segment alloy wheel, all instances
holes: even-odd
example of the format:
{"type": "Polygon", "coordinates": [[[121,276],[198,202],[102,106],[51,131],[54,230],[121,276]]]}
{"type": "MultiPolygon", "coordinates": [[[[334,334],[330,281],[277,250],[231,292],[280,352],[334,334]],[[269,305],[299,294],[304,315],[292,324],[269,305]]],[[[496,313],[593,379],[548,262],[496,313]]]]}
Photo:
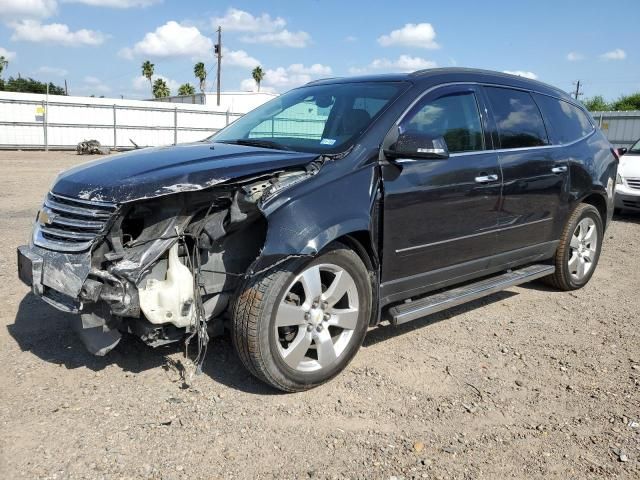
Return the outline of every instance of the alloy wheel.
{"type": "Polygon", "coordinates": [[[278,352],[285,363],[292,369],[303,372],[311,372],[329,367],[343,354],[354,336],[354,331],[357,327],[359,314],[359,301],[356,283],[350,274],[343,268],[333,264],[311,265],[297,276],[289,286],[276,312],[275,331],[278,352]]]}
{"type": "Polygon", "coordinates": [[[597,227],[593,219],[585,216],[577,225],[573,233],[570,244],[570,253],[568,261],[569,272],[574,280],[579,281],[583,280],[593,267],[596,255],[598,244],[598,232],[597,227]]]}

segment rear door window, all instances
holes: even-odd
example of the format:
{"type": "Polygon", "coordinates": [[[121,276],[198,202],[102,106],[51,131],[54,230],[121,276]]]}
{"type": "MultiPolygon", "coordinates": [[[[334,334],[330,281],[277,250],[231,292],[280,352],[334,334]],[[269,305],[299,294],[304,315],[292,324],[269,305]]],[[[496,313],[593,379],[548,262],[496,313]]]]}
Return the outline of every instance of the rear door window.
{"type": "Polygon", "coordinates": [[[428,134],[433,138],[443,137],[450,153],[475,151],[484,150],[483,134],[476,96],[471,90],[439,97],[418,105],[405,118],[402,124],[402,128],[407,131],[417,131],[428,134]]]}
{"type": "Polygon", "coordinates": [[[486,87],[485,88],[498,130],[500,148],[519,148],[543,146],[549,144],[544,123],[538,107],[528,92],[508,88],[486,87]]]}
{"type": "Polygon", "coordinates": [[[594,128],[586,114],[579,108],[565,101],[549,96],[534,93],[534,97],[542,112],[546,122],[550,129],[550,134],[554,144],[564,144],[573,142],[588,135],[594,128]]]}

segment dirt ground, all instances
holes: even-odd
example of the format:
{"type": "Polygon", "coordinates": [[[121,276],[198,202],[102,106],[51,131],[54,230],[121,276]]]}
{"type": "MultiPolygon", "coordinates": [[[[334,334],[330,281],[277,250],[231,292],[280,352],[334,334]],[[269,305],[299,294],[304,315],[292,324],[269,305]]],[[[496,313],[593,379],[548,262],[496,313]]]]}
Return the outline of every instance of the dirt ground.
{"type": "Polygon", "coordinates": [[[0,235],[0,296],[3,306],[0,318],[0,478],[94,479],[147,478],[161,479],[230,478],[474,478],[640,478],[640,216],[617,217],[608,231],[599,267],[587,288],[571,293],[557,293],[537,284],[512,289],[462,307],[396,328],[385,326],[371,329],[360,352],[345,372],[325,386],[301,394],[279,394],[253,379],[242,367],[227,337],[212,341],[203,374],[188,388],[182,388],[175,365],[183,357],[180,348],[151,349],[128,337],[106,359],[88,355],[68,325],[69,317],[34,298],[17,278],[15,247],[27,240],[36,211],[58,172],[87,159],[70,153],[0,152],[0,235]]]}

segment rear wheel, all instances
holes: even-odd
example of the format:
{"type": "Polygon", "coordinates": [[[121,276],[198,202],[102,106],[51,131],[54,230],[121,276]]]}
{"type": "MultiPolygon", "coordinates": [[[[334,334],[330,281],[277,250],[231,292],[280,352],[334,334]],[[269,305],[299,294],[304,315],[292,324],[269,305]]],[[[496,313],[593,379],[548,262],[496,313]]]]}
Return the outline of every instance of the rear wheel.
{"type": "Polygon", "coordinates": [[[580,204],[574,211],[567,222],[554,258],[556,269],[554,274],[546,278],[547,283],[561,290],[573,290],[583,287],[590,279],[593,274],[598,262],[602,245],[603,235],[603,226],[599,211],[594,206],[587,204],[580,204]]]}
{"type": "Polygon", "coordinates": [[[361,259],[352,251],[340,244],[336,244],[311,261],[299,259],[291,261],[272,271],[249,280],[243,287],[236,301],[233,318],[233,334],[234,344],[243,363],[255,376],[278,389],[286,391],[298,391],[311,388],[327,381],[343,370],[358,350],[365,336],[371,312],[372,291],[368,273],[361,259]]]}

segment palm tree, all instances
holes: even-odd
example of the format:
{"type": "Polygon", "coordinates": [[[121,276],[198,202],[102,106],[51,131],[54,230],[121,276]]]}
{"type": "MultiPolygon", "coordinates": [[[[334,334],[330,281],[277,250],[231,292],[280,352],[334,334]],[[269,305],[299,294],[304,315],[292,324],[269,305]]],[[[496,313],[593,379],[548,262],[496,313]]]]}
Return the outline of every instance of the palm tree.
{"type": "Polygon", "coordinates": [[[200,92],[204,93],[206,85],[206,80],[207,74],[204,62],[197,62],[194,67],[194,75],[199,81],[200,92]]]}
{"type": "Polygon", "coordinates": [[[170,89],[164,79],[158,77],[153,84],[153,94],[155,98],[160,98],[167,97],[171,95],[170,89]]]}
{"type": "Polygon", "coordinates": [[[260,91],[260,85],[265,75],[265,73],[261,67],[262,66],[257,66],[253,69],[252,73],[252,77],[256,83],[258,92],[260,91]]]}
{"type": "Polygon", "coordinates": [[[178,91],[178,95],[183,96],[195,95],[195,87],[189,83],[185,83],[180,86],[178,91]]]}
{"type": "Polygon", "coordinates": [[[3,56],[0,55],[0,76],[1,76],[4,69],[7,68],[7,67],[9,63],[7,59],[3,56]]]}
{"type": "Polygon", "coordinates": [[[154,72],[154,64],[147,60],[143,62],[142,67],[142,75],[148,79],[153,93],[153,86],[152,79],[154,72]]]}

